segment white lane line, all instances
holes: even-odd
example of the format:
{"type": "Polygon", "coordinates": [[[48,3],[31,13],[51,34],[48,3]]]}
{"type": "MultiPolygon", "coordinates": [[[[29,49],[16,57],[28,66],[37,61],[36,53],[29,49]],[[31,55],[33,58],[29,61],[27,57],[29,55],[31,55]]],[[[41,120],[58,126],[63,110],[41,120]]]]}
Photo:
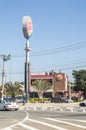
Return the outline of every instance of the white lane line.
{"type": "Polygon", "coordinates": [[[43,122],[31,119],[28,118],[28,120],[36,123],[44,125],[49,127],[54,128],[58,130],[67,130],[67,129],[53,125],[43,122]]]}
{"type": "Polygon", "coordinates": [[[67,120],[80,122],[86,123],[86,121],[85,120],[81,120],[71,119],[64,119],[60,118],[60,120],[66,120],[67,122],[67,120]]]}
{"type": "Polygon", "coordinates": [[[84,126],[72,123],[68,122],[55,119],[49,118],[43,118],[45,119],[57,122],[64,123],[68,125],[71,125],[77,127],[86,129],[86,126],[84,126]]]}
{"type": "Polygon", "coordinates": [[[0,129],[1,130],[14,130],[12,128],[24,122],[28,119],[29,115],[28,112],[25,111],[26,115],[26,116],[22,121],[18,122],[15,124],[9,126],[5,128],[0,129]]]}
{"type": "Polygon", "coordinates": [[[4,130],[14,130],[9,127],[7,128],[1,129],[4,130]]]}
{"type": "Polygon", "coordinates": [[[30,126],[20,123],[19,125],[18,123],[18,125],[23,127],[29,130],[40,130],[35,128],[34,128],[30,126]]]}

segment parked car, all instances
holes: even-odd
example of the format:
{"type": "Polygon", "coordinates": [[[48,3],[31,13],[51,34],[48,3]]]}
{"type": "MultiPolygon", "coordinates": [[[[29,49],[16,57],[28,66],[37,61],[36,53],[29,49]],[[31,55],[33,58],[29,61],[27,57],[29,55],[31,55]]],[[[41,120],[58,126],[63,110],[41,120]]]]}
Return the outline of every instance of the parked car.
{"type": "Polygon", "coordinates": [[[62,103],[66,101],[62,98],[58,97],[52,97],[51,100],[51,104],[52,102],[57,103],[62,103]]]}
{"type": "Polygon", "coordinates": [[[0,102],[0,110],[18,110],[19,108],[19,107],[15,100],[11,98],[4,98],[3,102],[0,102]]]}
{"type": "Polygon", "coordinates": [[[19,103],[26,103],[27,102],[26,97],[16,97],[16,102],[19,103]]]}
{"type": "Polygon", "coordinates": [[[82,101],[78,104],[81,106],[86,106],[86,100],[82,101]]]}
{"type": "Polygon", "coordinates": [[[72,103],[75,102],[71,99],[67,98],[63,99],[65,100],[65,103],[72,103]]]}
{"type": "Polygon", "coordinates": [[[0,110],[1,110],[5,111],[10,109],[8,107],[7,104],[0,102],[0,110]]]}
{"type": "Polygon", "coordinates": [[[52,97],[51,100],[51,102],[58,103],[72,103],[74,101],[72,99],[61,97],[52,97]]]}

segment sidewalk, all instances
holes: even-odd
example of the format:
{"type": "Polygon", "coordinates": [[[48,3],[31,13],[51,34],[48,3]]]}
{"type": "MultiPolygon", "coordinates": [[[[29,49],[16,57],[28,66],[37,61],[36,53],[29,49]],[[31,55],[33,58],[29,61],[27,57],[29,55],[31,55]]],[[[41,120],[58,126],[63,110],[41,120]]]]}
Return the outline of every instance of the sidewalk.
{"type": "Polygon", "coordinates": [[[33,103],[19,104],[20,108],[20,110],[24,110],[35,111],[54,111],[63,112],[61,111],[66,112],[86,112],[86,107],[83,108],[79,106],[79,102],[75,103],[33,103]]]}
{"type": "Polygon", "coordinates": [[[32,107],[68,107],[66,106],[74,107],[78,107],[79,106],[79,102],[75,103],[30,103],[20,104],[19,102],[19,106],[32,107]]]}

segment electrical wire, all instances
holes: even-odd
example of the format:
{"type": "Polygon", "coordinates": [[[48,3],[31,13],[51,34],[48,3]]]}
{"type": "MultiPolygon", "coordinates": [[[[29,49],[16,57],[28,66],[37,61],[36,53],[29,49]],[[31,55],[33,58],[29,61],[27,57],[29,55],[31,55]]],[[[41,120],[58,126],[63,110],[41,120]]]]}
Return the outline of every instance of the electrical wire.
{"type": "MultiPolygon", "coordinates": [[[[47,50],[42,50],[35,52],[31,52],[31,56],[36,56],[49,55],[58,53],[62,53],[70,51],[74,51],[78,49],[81,49],[86,47],[86,41],[81,41],[83,42],[78,42],[71,44],[60,47],[47,50]]],[[[23,54],[13,54],[15,55],[11,55],[11,57],[16,58],[25,57],[25,55],[23,54]]],[[[0,56],[1,56],[1,55],[0,54],[0,56]]]]}
{"type": "Polygon", "coordinates": [[[56,48],[49,50],[40,51],[32,53],[32,56],[36,56],[45,55],[53,54],[63,52],[61,53],[65,52],[72,51],[79,49],[84,48],[86,47],[86,41],[82,41],[84,42],[79,42],[69,45],[64,46],[57,48],[56,48]]]}
{"type": "MultiPolygon", "coordinates": [[[[41,51],[31,53],[31,56],[38,56],[45,55],[49,55],[57,53],[61,53],[65,52],[72,51],[79,49],[84,48],[86,47],[86,41],[82,41],[84,42],[79,42],[64,46],[61,47],[48,50],[41,50],[43,51],[39,50],[41,51]]],[[[82,67],[85,68],[86,67],[86,63],[84,62],[79,61],[78,63],[77,62],[72,63],[71,61],[72,66],[69,65],[71,64],[66,64],[62,66],[63,65],[58,65],[60,69],[61,68],[63,70],[67,70],[82,68],[82,67]],[[81,64],[83,63],[85,65],[80,65],[81,64]],[[78,65],[76,64],[79,64],[79,65],[78,65]]],[[[57,70],[57,65],[53,65],[53,67],[51,66],[52,67],[40,68],[39,66],[37,70],[37,67],[35,67],[36,69],[33,70],[33,74],[35,72],[44,72],[45,70],[45,72],[53,70],[57,70]],[[48,69],[51,68],[53,69],[48,69]]],[[[25,56],[22,54],[14,54],[16,55],[12,55],[12,57],[17,58],[25,56]]],[[[14,72],[16,73],[11,73],[14,74],[22,74],[25,72],[14,72]]],[[[1,54],[0,56],[2,56],[1,54]]]]}

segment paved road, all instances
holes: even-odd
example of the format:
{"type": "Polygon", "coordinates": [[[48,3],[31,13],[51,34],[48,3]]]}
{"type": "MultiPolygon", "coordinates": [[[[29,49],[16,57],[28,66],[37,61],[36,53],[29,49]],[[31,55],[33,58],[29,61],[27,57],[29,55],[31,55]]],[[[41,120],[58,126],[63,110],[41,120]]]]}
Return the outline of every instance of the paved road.
{"type": "Polygon", "coordinates": [[[0,112],[0,130],[48,130],[46,129],[51,130],[77,130],[75,129],[80,130],[85,130],[86,128],[86,113],[70,112],[64,112],[42,111],[15,111],[17,112],[13,111],[9,111],[5,112],[0,112]]]}

